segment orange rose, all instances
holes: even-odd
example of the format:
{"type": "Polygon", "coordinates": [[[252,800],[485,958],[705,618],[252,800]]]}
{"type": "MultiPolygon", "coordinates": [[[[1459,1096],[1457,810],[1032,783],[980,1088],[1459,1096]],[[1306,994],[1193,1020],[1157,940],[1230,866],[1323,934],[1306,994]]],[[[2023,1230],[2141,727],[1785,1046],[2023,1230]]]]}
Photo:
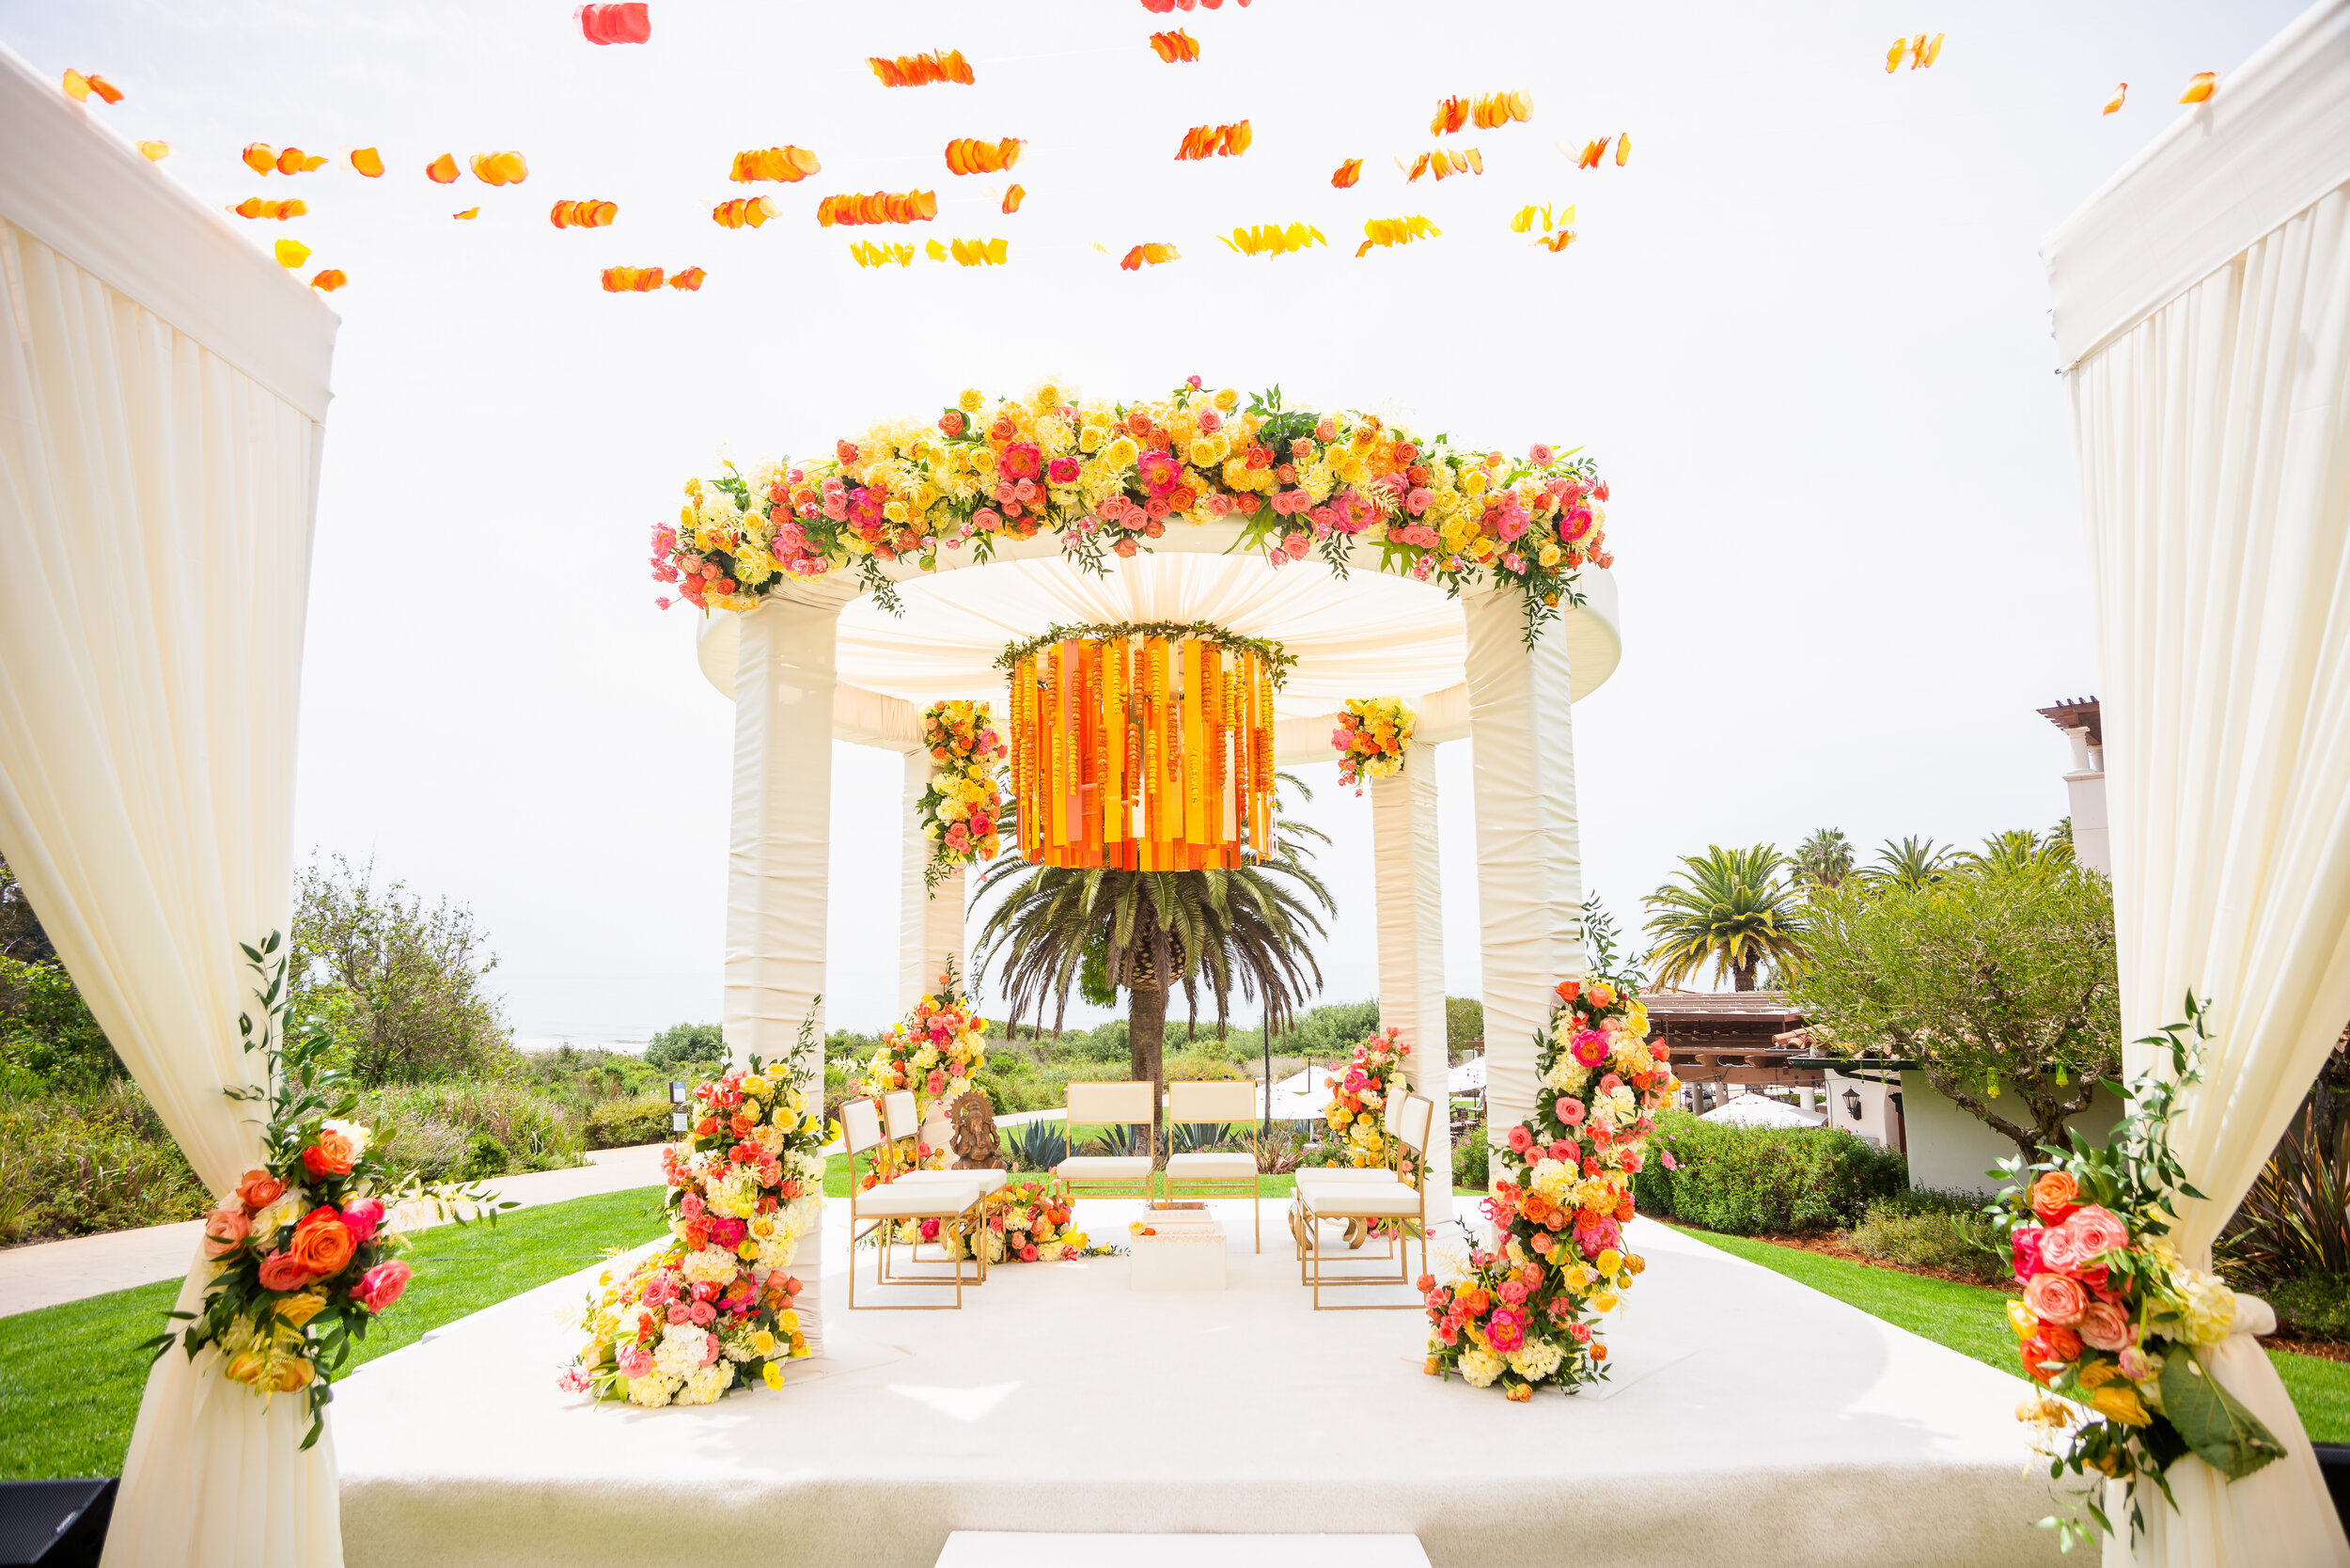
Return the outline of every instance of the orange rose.
{"type": "Polygon", "coordinates": [[[2045,1225],[2055,1225],[2062,1222],[2078,1205],[2078,1186],[2074,1177],[2064,1170],[2052,1170],[2040,1175],[2030,1188],[2031,1208],[2045,1225]]]}
{"type": "Polygon", "coordinates": [[[278,1200],[285,1192],[285,1184],[264,1169],[253,1169],[245,1174],[235,1190],[238,1199],[247,1210],[257,1212],[278,1200]]]}
{"type": "Polygon", "coordinates": [[[358,1245],[336,1210],[322,1206],[305,1216],[296,1228],[288,1248],[292,1258],[303,1269],[323,1278],[338,1272],[350,1262],[358,1245]]]}
{"type": "Polygon", "coordinates": [[[349,1137],[341,1132],[329,1129],[321,1132],[316,1144],[303,1152],[303,1164],[315,1179],[350,1174],[355,1161],[356,1151],[349,1137]]]}

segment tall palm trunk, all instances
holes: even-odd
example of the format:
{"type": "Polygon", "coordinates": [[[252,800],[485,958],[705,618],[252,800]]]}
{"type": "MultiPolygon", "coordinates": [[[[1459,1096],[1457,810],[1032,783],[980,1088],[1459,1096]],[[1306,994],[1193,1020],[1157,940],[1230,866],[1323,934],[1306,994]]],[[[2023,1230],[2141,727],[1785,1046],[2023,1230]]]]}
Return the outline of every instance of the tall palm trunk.
{"type": "Polygon", "coordinates": [[[1159,1140],[1154,1146],[1164,1152],[1164,1136],[1159,1130],[1159,1104],[1165,1090],[1164,1045],[1168,992],[1156,984],[1151,988],[1132,987],[1129,991],[1130,1076],[1135,1080],[1149,1079],[1154,1086],[1153,1137],[1159,1140]]]}

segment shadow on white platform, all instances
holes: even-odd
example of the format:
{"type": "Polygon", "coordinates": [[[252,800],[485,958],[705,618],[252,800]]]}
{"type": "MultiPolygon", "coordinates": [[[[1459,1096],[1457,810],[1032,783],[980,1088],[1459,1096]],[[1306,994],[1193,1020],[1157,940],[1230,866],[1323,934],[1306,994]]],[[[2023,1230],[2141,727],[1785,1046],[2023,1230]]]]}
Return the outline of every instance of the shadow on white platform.
{"type": "MultiPolygon", "coordinates": [[[[1266,1204],[1266,1253],[1249,1253],[1245,1204],[1224,1204],[1230,1285],[1225,1292],[1136,1293],[1122,1258],[998,1266],[958,1313],[847,1312],[843,1215],[827,1224],[825,1357],[796,1369],[784,1390],[740,1393],[709,1407],[649,1412],[559,1393],[554,1378],[576,1341],[569,1326],[593,1269],[464,1319],[351,1375],[333,1405],[350,1568],[430,1564],[582,1568],[701,1553],[803,1564],[931,1566],[954,1532],[1416,1535],[1437,1568],[1495,1562],[1709,1565],[2002,1565],[2058,1561],[2051,1534],[2030,1527],[2052,1504],[2012,1416],[2024,1384],[1665,1227],[1635,1222],[1650,1268],[1609,1333],[1621,1372],[1604,1399],[1543,1397],[1523,1405],[1416,1370],[1425,1326],[1418,1311],[1313,1313],[1299,1285],[1277,1203],[1266,1204]]],[[[1082,1202],[1077,1219],[1099,1239],[1122,1241],[1133,1205],[1082,1202]]]]}

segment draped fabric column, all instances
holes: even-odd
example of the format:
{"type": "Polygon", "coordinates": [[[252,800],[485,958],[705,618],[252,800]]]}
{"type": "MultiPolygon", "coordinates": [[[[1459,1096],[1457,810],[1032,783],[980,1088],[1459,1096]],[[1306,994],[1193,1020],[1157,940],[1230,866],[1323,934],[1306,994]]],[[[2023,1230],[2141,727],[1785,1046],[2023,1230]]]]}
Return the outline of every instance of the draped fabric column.
{"type": "MultiPolygon", "coordinates": [[[[2172,1133],[2189,1181],[2207,1197],[2179,1200],[2180,1251],[2201,1267],[2350,1017],[2350,3],[2318,5],[2225,82],[2213,104],[2181,118],[2049,242],[2046,251],[2071,400],[2099,623],[2102,697],[2124,1040],[2179,1019],[2189,991],[2211,997],[2216,1040],[2172,1133]]],[[[2168,1472],[2178,1511],[2149,1496],[2143,1538],[2109,1540],[2105,1559],[2175,1568],[2343,1567],[2350,1550],[2292,1403],[2253,1334],[2274,1325],[2265,1305],[2239,1296],[2237,1332],[2205,1357],[2212,1372],[2287,1445],[2288,1456],[2232,1484],[2191,1455],[2168,1472]]],[[[2155,1053],[2133,1044],[2123,1054],[2131,1074],[2156,1067],[2155,1053]]]]}
{"type": "MultiPolygon", "coordinates": [[[[235,1019],[252,1001],[239,946],[289,925],[295,724],[313,521],[335,316],[130,148],[91,130],[81,112],[4,50],[0,54],[0,843],[80,994],[202,1181],[222,1192],[262,1158],[259,1130],[223,1089],[258,1082],[261,1063],[243,1053],[235,1019]]],[[[107,1564],[307,1568],[342,1561],[333,1431],[301,1451],[308,1415],[298,1396],[264,1402],[221,1376],[216,1351],[191,1360],[175,1350],[149,1372],[105,1550],[107,1564]]],[[[197,1305],[210,1267],[194,1260],[177,1306],[197,1305]]]]}
{"type": "MultiPolygon", "coordinates": [[[[734,685],[736,710],[733,807],[725,969],[725,1037],[730,1059],[791,1060],[821,1097],[824,1024],[820,1000],[825,980],[836,635],[839,610],[852,592],[823,581],[776,596],[743,616],[734,685]],[[799,1045],[804,1027],[810,1043],[799,1045]]],[[[810,1348],[822,1351],[821,1221],[795,1250],[795,1270],[806,1286],[796,1304],[810,1348]]]]}
{"type": "Polygon", "coordinates": [[[1449,1220],[1453,1210],[1448,1087],[1449,1077],[1436,810],[1435,745],[1422,745],[1411,748],[1402,774],[1371,782],[1380,1015],[1381,1027],[1395,1027],[1410,1051],[1406,1079],[1411,1090],[1433,1100],[1437,1107],[1427,1152],[1428,1207],[1433,1221],[1449,1220]]]}
{"type": "Polygon", "coordinates": [[[924,880],[933,843],[921,832],[918,807],[932,778],[933,765],[929,750],[917,745],[906,753],[903,807],[899,1003],[901,1013],[909,1011],[921,996],[932,992],[949,962],[968,988],[965,922],[966,873],[958,867],[929,888],[924,880]]]}
{"type": "Polygon", "coordinates": [[[1532,1111],[1536,1084],[1536,1036],[1547,1022],[1557,981],[1582,972],[1580,913],[1583,898],[1575,792],[1569,661],[1560,623],[1554,618],[1530,651],[1524,643],[1524,600],[1514,592],[1484,588],[1464,593],[1480,914],[1489,1140],[1496,1180],[1512,1167],[1506,1134],[1532,1111]]]}

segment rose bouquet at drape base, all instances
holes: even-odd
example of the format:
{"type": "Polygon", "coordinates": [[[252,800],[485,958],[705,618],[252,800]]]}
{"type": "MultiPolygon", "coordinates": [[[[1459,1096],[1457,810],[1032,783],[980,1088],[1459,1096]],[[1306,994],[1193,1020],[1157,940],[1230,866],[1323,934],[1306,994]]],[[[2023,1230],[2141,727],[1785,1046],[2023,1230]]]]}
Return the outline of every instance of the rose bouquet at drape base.
{"type": "MultiPolygon", "coordinates": [[[[2007,1309],[2027,1374],[2059,1398],[2035,1397],[2017,1410],[2051,1461],[2050,1476],[2095,1476],[2128,1482],[2133,1537],[2144,1521],[2139,1480],[2149,1480],[2170,1501],[2166,1471],[2192,1452],[2233,1482],[2282,1456],[2281,1445],[2205,1370],[2201,1351],[2228,1338],[2236,1315],[2236,1296],[2219,1278],[2180,1260],[2170,1238],[2175,1192],[2199,1199],[2169,1146],[2169,1123],[2183,1090],[2199,1082],[2206,1005],[2189,996],[2186,1020],[2143,1042],[2167,1051],[2171,1075],[2143,1074],[2130,1086],[2132,1109],[2099,1149],[2076,1132],[2072,1149],[2028,1168],[2015,1156],[1996,1168],[2013,1186],[1990,1211],[2008,1231],[2021,1298],[2007,1309]]],[[[2113,1528],[2092,1482],[2082,1500],[2090,1524],[2071,1515],[2045,1520],[2070,1544],[2113,1528]]]]}
{"type": "Polygon", "coordinates": [[[1417,714],[1398,698],[1348,698],[1338,715],[1331,741],[1340,757],[1340,786],[1355,786],[1359,796],[1363,781],[1374,781],[1401,774],[1414,731],[1417,714]]]}
{"type": "Polygon", "coordinates": [[[758,1382],[779,1388],[782,1362],[809,1354],[792,1302],[803,1287],[789,1272],[794,1247],[821,1216],[824,1170],[822,1121],[801,1087],[782,1067],[766,1071],[754,1057],[748,1067],[697,1084],[692,1092],[688,1136],[662,1151],[672,1241],[636,1264],[616,1282],[608,1270],[588,1301],[580,1325],[590,1340],[559,1381],[563,1388],[650,1407],[704,1403],[758,1382]]]}
{"type": "Polygon", "coordinates": [[[1634,1216],[1631,1179],[1640,1169],[1654,1114],[1679,1089],[1662,1048],[1648,1045],[1646,1012],[1625,981],[1599,979],[1560,982],[1549,1026],[1537,1036],[1540,1091],[1535,1113],[1510,1132],[1509,1150],[1521,1164],[1518,1181],[1498,1180],[1485,1205],[1496,1246],[1470,1251],[1466,1274],[1443,1282],[1424,1274],[1419,1281],[1433,1330],[1425,1370],[1441,1376],[1456,1371],[1477,1387],[1500,1383],[1511,1400],[1525,1401],[1538,1386],[1556,1385],[1564,1391],[1606,1377],[1606,1348],[1596,1327],[1646,1264],[1626,1247],[1622,1227],[1634,1216]]]}
{"type": "Polygon", "coordinates": [[[984,1024],[970,997],[960,995],[952,968],[939,978],[939,991],[919,999],[909,1016],[886,1030],[856,1086],[864,1092],[877,1096],[897,1090],[912,1090],[916,1095],[917,1108],[926,1113],[932,1101],[960,1095],[972,1075],[986,1065],[984,1024]]]}
{"type": "Polygon", "coordinates": [[[1005,742],[994,726],[989,703],[958,700],[932,702],[922,713],[922,736],[937,771],[918,806],[920,830],[933,846],[925,871],[926,887],[933,887],[953,870],[995,856],[1000,847],[997,826],[1003,805],[997,776],[1006,755],[1005,742]]]}
{"type": "Polygon", "coordinates": [[[1324,1080],[1333,1095],[1325,1108],[1325,1121],[1354,1168],[1380,1167],[1388,1163],[1382,1120],[1388,1094],[1398,1091],[1404,1060],[1413,1048],[1400,1042],[1398,1028],[1390,1027],[1383,1033],[1373,1033],[1355,1046],[1349,1062],[1324,1080]]]}
{"type": "MultiPolygon", "coordinates": [[[[1011,1183],[986,1197],[982,1203],[983,1227],[979,1233],[981,1254],[988,1264],[1009,1262],[1059,1262],[1085,1256],[1091,1250],[1089,1236],[1071,1228],[1073,1208],[1040,1183],[1011,1183]]],[[[943,1241],[948,1257],[959,1258],[970,1255],[961,1236],[948,1231],[943,1234],[940,1220],[920,1221],[923,1241],[943,1241]]]]}
{"type": "Polygon", "coordinates": [[[244,1049],[265,1060],[268,1087],[231,1088],[229,1097],[268,1106],[264,1165],[247,1172],[204,1218],[204,1248],[211,1269],[199,1311],[170,1314],[187,1325],[147,1342],[159,1356],[178,1342],[192,1359],[208,1349],[219,1353],[223,1375],[266,1400],[279,1393],[306,1395],[313,1417],[303,1448],[320,1436],[333,1376],[375,1318],[400,1299],[411,1278],[411,1265],[389,1255],[406,1246],[394,1222],[402,1204],[426,1200],[461,1224],[478,1211],[495,1215],[479,1187],[422,1185],[413,1173],[398,1177],[372,1149],[369,1130],[353,1120],[360,1093],[340,1065],[331,1030],[289,1019],[291,997],[278,933],[242,950],[259,980],[260,1016],[240,1016],[244,1049]]]}

